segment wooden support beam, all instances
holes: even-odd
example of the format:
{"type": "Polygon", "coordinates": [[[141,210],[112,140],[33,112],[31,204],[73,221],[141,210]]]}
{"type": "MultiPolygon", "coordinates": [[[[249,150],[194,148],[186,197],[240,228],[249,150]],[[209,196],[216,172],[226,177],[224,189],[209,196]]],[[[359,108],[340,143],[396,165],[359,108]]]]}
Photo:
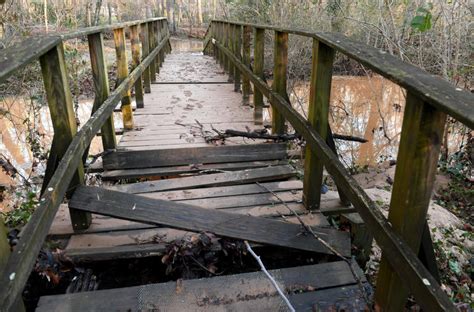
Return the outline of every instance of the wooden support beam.
{"type": "MultiPolygon", "coordinates": [[[[272,86],[272,90],[280,95],[284,98],[289,102],[289,98],[287,92],[287,78],[288,56],[288,33],[277,31],[275,31],[274,56],[274,71],[273,69],[274,80],[272,86]]],[[[283,116],[272,103],[272,133],[277,134],[282,134],[286,132],[285,121],[283,116]]]]}
{"type": "MultiPolygon", "coordinates": [[[[255,75],[263,80],[264,78],[264,55],[265,29],[261,28],[255,28],[254,39],[254,66],[253,71],[255,75]]],[[[254,108],[254,121],[257,126],[263,124],[263,105],[264,107],[263,95],[259,89],[254,87],[254,96],[253,100],[254,108]]]]}
{"type": "MultiPolygon", "coordinates": [[[[161,41],[161,37],[162,37],[160,32],[161,28],[159,27],[159,23],[157,20],[156,22],[152,22],[153,27],[153,31],[155,36],[154,41],[155,39],[155,46],[161,41]]],[[[160,54],[158,54],[155,59],[155,66],[156,74],[159,74],[161,66],[161,61],[160,54]]]]}
{"type": "MultiPolygon", "coordinates": [[[[313,55],[309,105],[308,120],[316,130],[324,141],[327,141],[328,129],[329,106],[333,64],[334,54],[334,50],[320,41],[313,39],[313,55]]],[[[323,161],[307,146],[305,153],[304,193],[303,200],[306,207],[311,210],[318,209],[320,205],[321,191],[323,180],[323,161]]]]}
{"type": "MultiPolygon", "coordinates": [[[[168,33],[167,27],[166,26],[166,22],[163,20],[162,20],[158,22],[161,26],[161,38],[164,38],[168,33]]],[[[164,48],[158,54],[161,61],[160,62],[160,66],[162,66],[165,60],[166,48],[164,48]]]]}
{"type": "MultiPolygon", "coordinates": [[[[310,235],[301,235],[301,225],[287,223],[270,219],[237,214],[220,210],[209,209],[177,202],[148,198],[143,196],[108,190],[96,187],[89,187],[83,186],[69,203],[71,207],[82,209],[91,212],[128,220],[166,226],[198,232],[207,231],[226,237],[251,241],[253,242],[328,254],[333,254],[323,244],[310,235]]],[[[350,240],[348,233],[325,227],[313,227],[315,231],[330,245],[344,256],[350,256],[350,240]]]]}
{"type": "MultiPolygon", "coordinates": [[[[222,44],[224,44],[224,25],[222,22],[218,22],[218,34],[217,41],[221,43],[222,44]]],[[[222,68],[225,69],[225,53],[220,52],[218,48],[217,50],[219,51],[218,57],[219,55],[219,63],[222,68]]]]}
{"type": "MultiPolygon", "coordinates": [[[[109,85],[106,60],[104,52],[103,37],[103,33],[97,33],[88,35],[88,40],[92,71],[94,83],[95,95],[94,102],[92,110],[92,114],[99,109],[99,108],[106,100],[109,96],[109,85]]],[[[117,145],[114,126],[113,113],[103,125],[101,129],[101,136],[103,148],[105,150],[114,150],[117,145]]]]}
{"type": "MultiPolygon", "coordinates": [[[[63,44],[61,43],[40,57],[40,61],[47,100],[49,107],[55,135],[54,144],[55,149],[50,152],[50,157],[54,157],[56,161],[52,164],[52,168],[57,168],[59,162],[65,154],[77,131],[76,121],[73,106],[72,99],[67,78],[67,71],[65,62],[63,44]]],[[[70,212],[73,228],[76,230],[85,229],[89,227],[91,220],[91,214],[71,209],[70,212]]],[[[82,163],[79,164],[70,184],[68,195],[71,195],[76,187],[84,182],[84,169],[82,163]]],[[[50,180],[45,180],[42,184],[47,185],[50,180]]],[[[45,192],[51,192],[46,189],[45,192]]]]}
{"type": "MultiPolygon", "coordinates": [[[[252,27],[248,26],[244,26],[243,31],[243,58],[242,58],[244,65],[245,65],[249,68],[251,68],[250,57],[251,37],[252,31],[252,27]]],[[[243,96],[244,104],[248,104],[250,94],[251,90],[249,78],[244,75],[242,78],[242,92],[243,96]]]]}
{"type": "MultiPolygon", "coordinates": [[[[147,23],[143,23],[139,25],[141,30],[140,33],[140,37],[142,49],[142,55],[143,59],[147,57],[149,53],[149,36],[147,23]]],[[[145,93],[150,93],[151,91],[151,78],[150,69],[148,66],[144,71],[143,75],[144,85],[144,89],[145,93]]]]}
{"type": "MultiPolygon", "coordinates": [[[[236,24],[232,25],[233,31],[233,48],[234,54],[241,62],[242,58],[241,50],[242,46],[242,27],[239,25],[234,25],[236,24]]],[[[240,92],[241,86],[241,76],[240,71],[237,66],[233,66],[234,78],[234,91],[236,92],[240,92]]]]}
{"type": "MultiPolygon", "coordinates": [[[[418,253],[426,222],[426,218],[433,187],[446,118],[446,114],[440,111],[426,103],[409,91],[407,96],[396,169],[388,219],[394,229],[406,242],[412,250],[418,253]]],[[[386,311],[398,311],[403,310],[409,293],[406,285],[392,269],[383,253],[377,280],[376,303],[386,311]]]]}
{"type": "MultiPolygon", "coordinates": [[[[149,50],[150,52],[154,49],[156,45],[155,38],[153,23],[151,22],[149,22],[148,24],[147,22],[148,34],[149,50]]],[[[156,64],[153,60],[153,62],[151,62],[149,67],[151,78],[151,83],[156,82],[156,64]]]]}
{"type": "MultiPolygon", "coordinates": [[[[132,55],[132,70],[140,64],[141,60],[140,51],[139,32],[138,25],[134,25],[130,27],[130,35],[132,55]]],[[[144,103],[143,82],[141,78],[136,80],[134,88],[135,88],[135,96],[136,104],[137,108],[144,108],[144,103]]]]}
{"type": "MultiPolygon", "coordinates": [[[[225,26],[225,40],[226,46],[233,54],[233,50],[232,37],[233,35],[232,26],[230,23],[226,23],[225,26]]],[[[226,63],[226,71],[228,72],[229,78],[229,82],[233,82],[234,80],[234,69],[233,71],[234,66],[230,58],[227,58],[226,63]]]]}
{"type": "MultiPolygon", "coordinates": [[[[128,63],[127,59],[126,48],[125,33],[123,28],[114,29],[114,38],[117,60],[117,85],[121,83],[128,75],[128,63]]],[[[128,130],[133,129],[133,116],[131,94],[130,89],[123,94],[122,100],[122,106],[121,106],[124,129],[128,130]]]]}

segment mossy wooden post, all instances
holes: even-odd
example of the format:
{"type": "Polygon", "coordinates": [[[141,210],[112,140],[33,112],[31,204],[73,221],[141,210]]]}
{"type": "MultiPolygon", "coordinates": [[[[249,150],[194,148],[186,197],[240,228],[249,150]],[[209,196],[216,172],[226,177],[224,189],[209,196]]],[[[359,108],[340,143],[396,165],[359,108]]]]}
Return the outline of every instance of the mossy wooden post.
{"type": "MultiPolygon", "coordinates": [[[[239,25],[234,24],[233,27],[233,52],[234,54],[238,59],[240,62],[242,59],[242,55],[241,51],[242,45],[242,27],[239,25]]],[[[234,91],[236,92],[240,92],[241,86],[241,75],[240,71],[237,66],[234,66],[234,91]]]]}
{"type": "MultiPolygon", "coordinates": [[[[147,23],[148,32],[149,52],[150,53],[154,50],[155,46],[155,41],[154,28],[152,22],[148,22],[150,23],[147,23]]],[[[151,83],[156,82],[156,64],[155,62],[151,62],[149,68],[151,77],[151,83]]]]}
{"type": "MultiPolygon", "coordinates": [[[[288,56],[288,33],[277,31],[275,31],[274,56],[274,71],[273,69],[274,79],[272,89],[283,97],[289,102],[289,98],[287,94],[287,78],[288,56]]],[[[275,134],[282,134],[286,132],[285,125],[285,120],[282,114],[281,115],[275,107],[276,106],[272,106],[272,132],[275,134]]]]}
{"type": "MultiPolygon", "coordinates": [[[[252,27],[250,26],[244,26],[243,31],[243,52],[242,50],[243,58],[243,63],[249,68],[251,68],[250,63],[250,53],[251,39],[252,27]]],[[[243,74],[242,87],[242,91],[243,99],[245,104],[248,104],[250,92],[251,91],[250,82],[247,76],[243,74]]]]}
{"type": "MultiPolygon", "coordinates": [[[[88,35],[88,40],[90,56],[95,93],[94,104],[93,103],[92,114],[99,109],[102,104],[109,96],[109,84],[107,70],[107,66],[104,52],[103,37],[103,33],[96,33],[88,35]]],[[[116,140],[113,116],[113,113],[106,121],[101,129],[101,138],[104,151],[109,150],[114,150],[116,147],[116,140]]]]}
{"type": "MultiPolygon", "coordinates": [[[[2,276],[9,257],[11,253],[10,246],[8,239],[8,232],[3,219],[0,214],[0,276],[2,276]]],[[[17,299],[12,308],[12,311],[19,312],[26,311],[25,307],[23,303],[21,295],[19,295],[17,299]]]]}
{"type": "MultiPolygon", "coordinates": [[[[220,22],[218,22],[218,41],[220,44],[224,44],[225,42],[225,37],[224,33],[225,29],[224,27],[224,23],[220,22]]],[[[221,67],[225,70],[225,63],[226,65],[225,58],[225,54],[220,51],[219,52],[219,62],[221,67]]]]}
{"type": "MultiPolygon", "coordinates": [[[[226,27],[226,46],[233,54],[233,25],[227,22],[226,27]]],[[[227,68],[229,76],[229,82],[233,82],[234,80],[234,67],[232,62],[230,58],[227,58],[227,68]]]]}
{"type": "MultiPolygon", "coordinates": [[[[160,26],[160,34],[161,32],[160,41],[159,40],[157,44],[159,44],[162,38],[165,37],[166,37],[167,34],[166,21],[162,20],[158,21],[158,22],[160,26]]],[[[160,62],[159,64],[160,68],[163,64],[165,60],[165,53],[166,47],[163,47],[160,51],[158,55],[159,55],[160,62]]]]}
{"type": "MultiPolygon", "coordinates": [[[[308,120],[323,139],[327,142],[328,128],[328,122],[330,95],[333,63],[335,52],[332,48],[314,38],[312,52],[312,66],[310,92],[308,118],[308,120]]],[[[305,205],[307,209],[320,209],[321,189],[323,181],[323,162],[313,153],[309,147],[306,147],[304,168],[305,166],[304,176],[303,199],[305,205]]]]}
{"type": "MultiPolygon", "coordinates": [[[[40,62],[45,90],[54,130],[54,148],[50,151],[50,158],[57,160],[52,164],[52,168],[56,168],[65,153],[77,131],[77,127],[74,112],[72,98],[67,78],[67,71],[65,61],[63,44],[61,43],[40,57],[40,62]]],[[[78,230],[87,229],[91,222],[91,214],[86,212],[70,209],[71,222],[74,230],[78,230]]],[[[80,162],[69,187],[68,197],[70,197],[76,187],[84,182],[84,167],[80,162]]],[[[45,190],[46,193],[52,190],[45,190]]]]}
{"type": "MultiPolygon", "coordinates": [[[[155,39],[154,37],[155,43],[155,48],[159,44],[161,37],[160,29],[162,29],[159,26],[159,21],[154,21],[156,22],[152,22],[154,34],[155,34],[155,39]]],[[[161,64],[160,54],[158,53],[155,59],[155,66],[156,74],[159,74],[160,70],[161,64]]]]}
{"type": "MultiPolygon", "coordinates": [[[[254,39],[254,66],[253,71],[255,75],[263,79],[264,79],[264,45],[265,29],[261,28],[255,28],[254,39]]],[[[254,88],[253,102],[254,104],[254,121],[257,126],[263,124],[263,106],[264,104],[263,99],[263,95],[258,88],[254,88]]]]}
{"type": "MultiPolygon", "coordinates": [[[[114,29],[114,39],[116,52],[117,62],[117,85],[121,83],[128,75],[128,64],[126,52],[126,48],[125,33],[123,28],[114,29]]],[[[121,108],[123,121],[123,126],[125,130],[133,129],[133,117],[131,93],[128,89],[122,98],[122,104],[121,108]]]]}
{"type": "MultiPolygon", "coordinates": [[[[408,91],[398,154],[397,163],[388,219],[394,229],[416,253],[418,253],[426,221],[427,212],[435,178],[440,148],[443,136],[446,115],[423,101],[409,91],[408,91]]],[[[403,310],[409,293],[405,284],[392,269],[382,253],[382,261],[378,275],[375,299],[377,304],[385,311],[399,311],[403,310]]]]}
{"type": "MultiPolygon", "coordinates": [[[[141,62],[140,55],[140,51],[139,32],[138,25],[130,26],[130,36],[132,56],[132,70],[138,66],[141,62]]],[[[136,80],[134,87],[135,89],[135,96],[136,104],[137,108],[144,108],[143,82],[141,78],[136,80]]]]}
{"type": "MultiPolygon", "coordinates": [[[[148,56],[149,52],[149,45],[148,28],[147,23],[142,23],[141,26],[140,37],[142,48],[142,59],[144,59],[148,56]]],[[[146,93],[150,93],[151,91],[151,82],[150,71],[150,67],[146,67],[143,73],[144,87],[145,94],[146,93]]]]}

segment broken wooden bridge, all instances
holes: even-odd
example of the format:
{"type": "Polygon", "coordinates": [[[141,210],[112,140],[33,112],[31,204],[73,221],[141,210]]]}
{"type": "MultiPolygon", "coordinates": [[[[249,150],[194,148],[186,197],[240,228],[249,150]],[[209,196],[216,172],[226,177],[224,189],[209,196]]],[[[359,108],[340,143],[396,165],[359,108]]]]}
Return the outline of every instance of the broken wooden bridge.
{"type": "MultiPolygon", "coordinates": [[[[24,65],[39,58],[55,133],[40,202],[30,221],[21,234],[20,241],[9,257],[2,249],[6,265],[0,267],[2,274],[0,297],[2,311],[22,309],[21,293],[43,243],[47,237],[66,240],[65,255],[77,263],[164,256],[169,246],[178,240],[194,239],[199,233],[211,233],[219,238],[250,242],[255,250],[277,250],[283,257],[298,252],[315,255],[311,263],[271,268],[270,272],[297,311],[363,310],[372,305],[372,291],[356,262],[351,260],[351,241],[358,233],[338,230],[328,222],[327,215],[343,216],[368,237],[368,249],[374,236],[384,255],[375,299],[380,307],[395,311],[404,304],[409,293],[428,311],[449,310],[454,307],[439,286],[429,261],[418,259],[420,245],[429,252],[432,248],[426,225],[426,212],[446,113],[472,127],[473,123],[472,95],[456,90],[449,84],[395,58],[338,34],[316,33],[258,25],[213,20],[206,35],[204,53],[172,52],[166,18],[153,19],[84,29],[71,33],[28,40],[22,46],[6,49],[0,60],[0,79],[4,79],[24,65]],[[408,93],[394,188],[397,198],[392,202],[388,221],[372,201],[350,176],[337,158],[328,135],[328,112],[332,63],[335,51],[344,53],[407,89],[408,93]],[[96,96],[91,119],[77,132],[64,58],[63,41],[87,36],[96,96]],[[292,108],[286,92],[288,34],[314,38],[309,118],[305,119],[292,108]],[[221,138],[226,129],[257,133],[263,128],[264,98],[269,99],[272,133],[284,135],[287,121],[306,142],[303,182],[291,163],[286,142],[238,137],[221,138]],[[113,31],[117,60],[117,87],[110,92],[103,46],[103,35],[113,31]],[[275,34],[273,83],[270,87],[263,79],[265,31],[275,34]],[[99,163],[83,165],[90,141],[99,133],[105,150],[99,163]],[[321,194],[324,168],[331,175],[339,190],[321,194]],[[120,101],[124,128],[114,129],[113,113],[120,101]],[[102,183],[87,186],[84,173],[101,172],[102,183]],[[131,72],[127,59],[126,33],[131,40],[131,72]],[[408,180],[416,193],[407,192],[408,180]]],[[[224,311],[271,311],[287,309],[274,287],[261,271],[225,275],[210,274],[209,278],[181,280],[107,289],[73,286],[84,291],[42,297],[37,304],[38,311],[224,311]]]]}

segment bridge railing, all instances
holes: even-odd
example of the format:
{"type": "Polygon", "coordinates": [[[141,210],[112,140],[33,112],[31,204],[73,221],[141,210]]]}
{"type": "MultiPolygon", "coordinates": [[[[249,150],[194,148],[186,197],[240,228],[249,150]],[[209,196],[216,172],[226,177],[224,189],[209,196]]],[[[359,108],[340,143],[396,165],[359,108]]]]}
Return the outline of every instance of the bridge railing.
{"type": "MultiPolygon", "coordinates": [[[[57,211],[65,196],[70,197],[76,187],[84,182],[84,162],[87,157],[90,143],[100,130],[104,150],[114,150],[116,146],[113,112],[120,100],[124,129],[133,129],[133,116],[131,94],[131,89],[134,88],[137,107],[143,107],[143,92],[150,92],[150,83],[154,81],[167,52],[171,50],[167,18],[153,18],[149,19],[104,26],[90,27],[67,33],[26,39],[11,47],[0,51],[0,83],[26,65],[39,60],[48,104],[54,131],[54,136],[49,156],[40,200],[28,223],[23,229],[18,243],[10,255],[8,244],[0,244],[0,264],[7,263],[0,266],[0,312],[21,309],[21,293],[52,223],[57,211]],[[77,131],[71,92],[69,88],[63,41],[87,36],[95,91],[95,98],[90,119],[77,131]],[[113,31],[117,61],[117,87],[110,93],[102,34],[113,31]],[[129,32],[132,60],[132,72],[128,71],[125,31],[129,32]]],[[[90,225],[91,217],[89,213],[70,209],[70,214],[74,230],[86,229],[90,225]]]]}
{"type": "Polygon", "coordinates": [[[382,250],[383,254],[377,281],[375,299],[377,305],[384,310],[402,311],[409,294],[413,294],[420,305],[427,311],[456,310],[448,297],[441,289],[439,283],[417,256],[421,243],[429,243],[428,250],[432,252],[431,240],[426,218],[434,181],[445,122],[447,114],[474,129],[474,95],[455,87],[443,80],[384,52],[350,39],[339,33],[320,33],[262,25],[215,20],[210,25],[205,41],[204,51],[215,56],[218,61],[234,80],[236,90],[240,90],[241,83],[244,100],[250,96],[250,81],[254,89],[253,97],[255,122],[262,123],[263,96],[270,101],[272,112],[272,132],[284,133],[286,120],[306,141],[306,149],[303,200],[308,209],[318,209],[320,205],[320,191],[323,180],[323,167],[331,175],[337,186],[343,203],[350,202],[360,215],[382,250]],[[407,95],[395,176],[388,219],[384,217],[377,206],[351,176],[327,144],[329,107],[333,62],[336,50],[368,67],[377,73],[406,89],[407,95]],[[288,41],[289,34],[312,38],[312,68],[308,119],[304,118],[292,107],[287,93],[288,41]],[[266,31],[274,32],[274,44],[273,85],[269,86],[263,77],[264,51],[264,36],[266,31]],[[250,63],[252,35],[253,39],[253,67],[250,63]]]}

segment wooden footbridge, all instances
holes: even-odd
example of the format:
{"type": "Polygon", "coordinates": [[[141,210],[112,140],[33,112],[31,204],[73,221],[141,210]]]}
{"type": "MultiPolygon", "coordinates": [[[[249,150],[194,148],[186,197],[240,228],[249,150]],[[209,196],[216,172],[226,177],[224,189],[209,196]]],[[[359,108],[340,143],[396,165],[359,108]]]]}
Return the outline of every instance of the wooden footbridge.
{"type": "MultiPolygon", "coordinates": [[[[204,54],[172,53],[166,19],[154,19],[84,29],[71,33],[32,38],[0,52],[0,82],[22,67],[39,60],[55,133],[39,204],[10,255],[8,247],[2,247],[0,257],[0,305],[3,312],[23,309],[21,294],[47,235],[68,239],[65,254],[75,261],[93,261],[161,255],[174,240],[209,232],[224,238],[249,241],[254,247],[279,248],[283,256],[297,250],[326,256],[324,261],[293,267],[272,268],[270,272],[297,311],[358,310],[378,308],[391,311],[401,311],[409,294],[427,311],[454,310],[454,306],[439,286],[426,218],[446,116],[450,116],[474,128],[473,96],[452,86],[446,82],[385,53],[335,33],[317,33],[267,26],[213,20],[206,35],[204,54]],[[328,144],[328,112],[333,59],[336,52],[342,53],[407,89],[407,98],[389,218],[384,217],[374,203],[348,173],[328,144]],[[96,94],[91,118],[77,131],[62,42],[75,38],[88,38],[93,78],[96,94]],[[292,108],[286,89],[288,35],[313,38],[313,54],[309,116],[306,120],[292,108]],[[349,215],[363,221],[366,231],[381,247],[383,256],[374,294],[356,263],[351,260],[351,235],[330,226],[325,215],[349,215]],[[286,144],[258,139],[227,138],[225,146],[217,144],[208,138],[229,129],[251,132],[261,128],[265,97],[271,105],[271,128],[274,135],[285,134],[288,122],[306,142],[303,182],[297,179],[295,169],[289,165],[286,144]],[[117,85],[110,92],[102,38],[105,32],[113,32],[117,57],[117,85]],[[264,35],[271,32],[275,37],[273,82],[270,87],[263,79],[264,35]],[[91,140],[100,133],[104,149],[101,166],[84,166],[91,140]],[[85,184],[84,171],[103,169],[103,180],[122,182],[92,186],[85,184]],[[323,167],[337,184],[338,191],[321,195],[323,167]],[[112,114],[121,100],[123,132],[118,144],[112,114]],[[126,32],[130,39],[132,60],[130,73],[126,50],[126,32]],[[132,106],[131,89],[134,93],[136,108],[132,106]]],[[[83,291],[42,297],[36,308],[41,311],[248,311],[273,311],[286,309],[269,279],[261,272],[245,273],[126,287],[83,291]]]]}

